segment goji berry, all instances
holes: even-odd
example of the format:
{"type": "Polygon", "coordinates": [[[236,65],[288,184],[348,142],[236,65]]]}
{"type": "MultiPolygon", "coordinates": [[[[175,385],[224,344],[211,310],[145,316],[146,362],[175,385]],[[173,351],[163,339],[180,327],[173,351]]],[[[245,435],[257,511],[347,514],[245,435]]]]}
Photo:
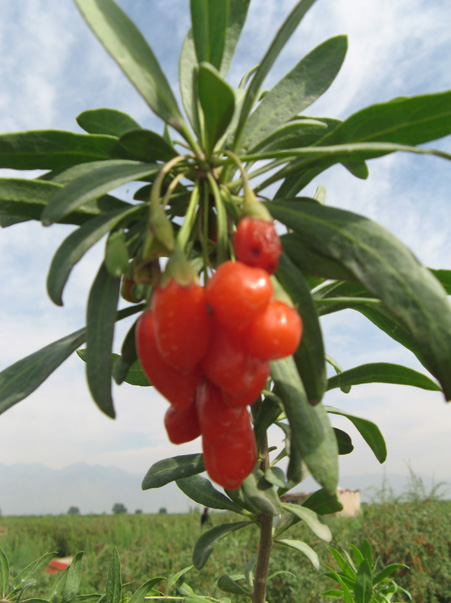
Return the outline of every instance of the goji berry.
{"type": "Polygon", "coordinates": [[[233,329],[244,328],[256,313],[261,313],[267,306],[273,295],[273,286],[267,273],[264,269],[250,267],[240,262],[229,261],[221,264],[206,286],[206,296],[207,302],[210,306],[217,321],[226,326],[233,329]]]}
{"type": "Polygon", "coordinates": [[[252,471],[257,460],[257,454],[255,438],[249,416],[243,430],[235,431],[223,438],[213,443],[205,438],[202,439],[205,466],[210,477],[218,484],[227,489],[233,490],[238,488],[244,480],[252,471]]]}
{"type": "Polygon", "coordinates": [[[222,395],[225,405],[232,408],[237,408],[251,405],[257,401],[266,383],[270,373],[270,366],[268,362],[259,363],[256,371],[247,389],[237,394],[232,394],[222,390],[222,395]]]}
{"type": "Polygon", "coordinates": [[[205,375],[214,383],[229,394],[240,395],[249,390],[262,362],[250,354],[240,333],[229,329],[220,324],[216,321],[212,321],[212,334],[209,348],[202,365],[205,375]]]}
{"type": "Polygon", "coordinates": [[[157,287],[152,299],[152,309],[154,317],[156,342],[160,353],[165,361],[179,371],[189,373],[201,361],[207,350],[210,336],[210,319],[208,314],[204,288],[192,282],[188,287],[181,286],[173,277],[165,287],[157,287]]]}
{"type": "Polygon", "coordinates": [[[198,418],[203,438],[207,439],[211,442],[215,442],[222,438],[227,437],[232,432],[238,430],[243,429],[243,421],[248,420],[247,411],[245,408],[228,408],[223,401],[221,389],[207,379],[205,379],[196,390],[195,403],[198,418]]]}
{"type": "Polygon", "coordinates": [[[161,356],[156,343],[153,312],[149,311],[143,314],[138,321],[136,329],[136,344],[138,357],[145,373],[153,386],[177,408],[186,409],[193,403],[195,391],[202,378],[202,370],[199,364],[191,373],[183,374],[177,371],[165,362],[161,356]]]}
{"type": "Polygon", "coordinates": [[[196,406],[193,403],[189,408],[183,409],[177,408],[171,405],[165,413],[164,422],[168,436],[171,442],[175,444],[180,444],[192,441],[198,437],[201,433],[198,419],[196,406]]]}
{"type": "Polygon", "coordinates": [[[280,239],[276,231],[274,223],[259,219],[255,219],[247,216],[240,220],[234,238],[234,250],[237,259],[247,265],[264,269],[270,274],[275,273],[280,255],[282,251],[282,247],[280,239]]]}
{"type": "Polygon", "coordinates": [[[265,310],[254,318],[251,322],[246,331],[246,343],[248,348],[252,355],[262,360],[273,360],[283,358],[291,355],[296,351],[301,339],[303,327],[301,318],[295,309],[280,301],[276,300],[272,300],[265,310]]]}

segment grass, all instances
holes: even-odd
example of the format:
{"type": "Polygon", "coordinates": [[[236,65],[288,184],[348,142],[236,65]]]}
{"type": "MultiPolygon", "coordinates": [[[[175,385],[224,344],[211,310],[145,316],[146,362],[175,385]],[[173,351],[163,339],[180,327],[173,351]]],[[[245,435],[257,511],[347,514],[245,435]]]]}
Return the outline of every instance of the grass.
{"type": "MultiPolygon", "coordinates": [[[[8,555],[13,575],[33,560],[48,551],[55,551],[60,556],[70,556],[81,550],[85,550],[81,593],[103,592],[112,550],[115,545],[121,557],[123,582],[130,582],[130,588],[136,588],[147,579],[157,575],[168,576],[191,564],[191,550],[201,532],[199,513],[180,515],[165,514],[149,515],[12,517],[0,517],[0,526],[7,528],[7,534],[0,534],[0,545],[8,555]]],[[[366,537],[383,563],[405,563],[411,570],[397,573],[394,577],[399,584],[411,592],[415,603],[451,603],[451,502],[431,500],[424,502],[404,502],[364,505],[362,514],[355,518],[326,519],[334,534],[333,547],[348,551],[351,544],[359,545],[366,537]]],[[[269,574],[282,570],[287,573],[277,573],[269,584],[268,599],[272,603],[317,603],[321,592],[332,586],[326,578],[316,572],[305,557],[286,548],[274,548],[269,574]]],[[[220,575],[241,573],[257,547],[257,528],[250,527],[220,542],[202,571],[191,570],[185,580],[200,594],[221,595],[215,583],[220,575]]],[[[321,542],[303,525],[299,524],[289,533],[289,537],[304,540],[319,553],[322,563],[335,565],[326,543],[321,542]]],[[[44,573],[33,592],[33,596],[47,596],[53,578],[44,573]]],[[[232,518],[212,513],[212,525],[232,518]]]]}

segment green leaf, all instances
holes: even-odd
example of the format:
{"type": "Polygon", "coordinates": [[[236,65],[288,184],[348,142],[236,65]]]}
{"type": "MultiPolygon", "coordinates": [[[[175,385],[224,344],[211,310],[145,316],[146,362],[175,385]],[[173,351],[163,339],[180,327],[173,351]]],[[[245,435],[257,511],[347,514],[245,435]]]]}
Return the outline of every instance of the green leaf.
{"type": "Polygon", "coordinates": [[[104,108],[88,110],[81,113],[76,119],[79,126],[87,132],[91,134],[103,134],[117,137],[119,138],[128,131],[140,128],[139,124],[131,117],[125,113],[114,109],[104,108]]]}
{"type": "Polygon", "coordinates": [[[111,392],[111,356],[116,318],[116,312],[119,296],[120,280],[111,276],[102,264],[91,289],[88,300],[87,313],[87,357],[86,355],[88,385],[94,400],[100,409],[112,418],[116,417],[111,392]]]}
{"type": "Polygon", "coordinates": [[[315,480],[328,492],[332,494],[336,491],[338,480],[338,450],[335,435],[323,406],[319,405],[312,407],[308,402],[306,394],[296,368],[293,357],[271,362],[271,373],[282,398],[291,429],[292,445],[297,448],[315,480]]]}
{"type": "Polygon", "coordinates": [[[330,514],[339,512],[343,510],[343,506],[336,492],[332,494],[327,493],[324,489],[320,489],[308,497],[301,505],[312,510],[316,513],[320,515],[330,514]]]}
{"type": "Polygon", "coordinates": [[[166,78],[145,39],[133,23],[121,9],[118,5],[111,0],[75,0],[76,5],[90,28],[150,107],[157,115],[177,129],[183,121],[175,99],[166,78]]]}
{"type": "Polygon", "coordinates": [[[219,70],[220,68],[224,51],[226,30],[229,14],[229,0],[190,0],[191,18],[194,41],[197,58],[199,63],[205,62],[209,63],[219,70]]]}
{"type": "Polygon", "coordinates": [[[125,132],[120,138],[118,142],[119,147],[125,151],[130,159],[137,160],[148,163],[156,161],[166,162],[178,155],[173,147],[162,137],[158,134],[152,131],[140,128],[125,132]]]}
{"type": "Polygon", "coordinates": [[[329,550],[333,555],[338,565],[343,573],[345,577],[349,578],[355,581],[356,573],[353,568],[346,560],[343,556],[338,550],[331,546],[329,546],[329,550]]]}
{"type": "Polygon", "coordinates": [[[206,63],[202,63],[199,68],[198,79],[199,100],[203,110],[207,153],[211,153],[215,145],[225,132],[233,116],[235,105],[234,93],[232,89],[222,78],[219,73],[213,67],[206,63]]]}
{"type": "Polygon", "coordinates": [[[271,150],[283,150],[303,147],[307,147],[324,137],[325,134],[337,126],[342,121],[329,118],[316,118],[300,117],[283,124],[272,133],[253,148],[253,152],[267,152],[271,150]]]}
{"type": "Polygon", "coordinates": [[[117,142],[116,138],[108,136],[77,134],[70,132],[54,130],[37,130],[33,131],[6,134],[0,135],[0,168],[8,168],[20,170],[49,169],[59,169],[82,163],[110,159],[113,155],[117,142]]]}
{"type": "Polygon", "coordinates": [[[398,569],[406,569],[409,567],[404,564],[390,564],[382,569],[373,579],[373,585],[375,586],[388,578],[398,569]]]}
{"type": "MultiPolygon", "coordinates": [[[[316,143],[324,148],[339,145],[362,144],[362,151],[370,143],[392,143],[400,145],[418,145],[438,139],[451,134],[451,91],[408,98],[404,97],[368,107],[351,116],[333,131],[316,143]]],[[[292,162],[282,175],[293,174],[277,193],[278,197],[295,195],[315,176],[338,161],[342,161],[344,155],[339,155],[336,147],[333,157],[325,158],[320,157],[306,165],[303,160],[292,162]]],[[[385,150],[362,152],[360,159],[379,157],[385,154],[395,151],[395,146],[391,152],[388,146],[385,150]]],[[[418,152],[428,151],[424,149],[418,152]]]]}
{"type": "Polygon", "coordinates": [[[259,407],[257,415],[254,421],[254,434],[259,448],[266,434],[267,429],[275,422],[279,415],[283,412],[283,408],[281,400],[276,396],[270,392],[264,399],[262,403],[259,407]]]}
{"type": "Polygon", "coordinates": [[[254,508],[267,515],[279,515],[281,512],[281,505],[276,492],[272,484],[266,480],[263,471],[259,469],[255,469],[243,482],[241,487],[245,496],[254,508]]]}
{"type": "Polygon", "coordinates": [[[118,210],[104,214],[93,219],[86,223],[66,238],[58,249],[53,258],[50,267],[47,279],[47,289],[50,299],[59,306],[63,306],[62,294],[70,274],[75,265],[79,262],[87,251],[106,234],[125,218],[130,212],[136,212],[136,208],[126,211],[118,210]]]}
{"type": "Polygon", "coordinates": [[[338,449],[339,455],[343,455],[350,454],[354,449],[352,442],[352,440],[348,434],[342,430],[338,429],[339,428],[334,428],[335,435],[337,439],[338,449]]]}
{"type": "Polygon", "coordinates": [[[119,555],[116,547],[114,547],[110,564],[106,586],[106,603],[120,603],[122,591],[121,568],[119,555]]]}
{"type": "Polygon", "coordinates": [[[82,567],[83,552],[78,552],[72,560],[67,570],[67,576],[62,594],[62,603],[71,603],[75,599],[80,587],[82,567]]]}
{"type": "Polygon", "coordinates": [[[319,559],[317,553],[309,546],[305,543],[299,540],[283,539],[282,540],[276,539],[275,542],[276,544],[280,544],[295,550],[301,553],[307,557],[310,561],[316,570],[319,571],[320,567],[319,559]]]}
{"type": "Polygon", "coordinates": [[[142,370],[142,368],[138,360],[135,339],[135,334],[137,322],[135,322],[127,333],[124,339],[121,350],[121,354],[113,366],[112,375],[116,383],[119,385],[125,380],[132,366],[135,365],[134,370],[138,369],[139,372],[145,377],[145,381],[144,385],[149,385],[149,381],[145,376],[142,370]]]}
{"type": "Polygon", "coordinates": [[[368,562],[370,568],[372,568],[373,564],[373,558],[371,546],[368,540],[364,539],[360,547],[360,550],[363,555],[363,556],[368,562]]]}
{"type": "Polygon", "coordinates": [[[343,598],[344,603],[355,603],[355,600],[352,595],[345,581],[341,575],[336,572],[333,568],[328,567],[328,573],[326,573],[326,576],[334,580],[341,586],[342,590],[341,595],[343,598]]]}
{"type": "Polygon", "coordinates": [[[366,559],[360,563],[357,574],[355,583],[354,592],[356,603],[370,603],[372,596],[373,590],[371,569],[366,559]]]}
{"type": "Polygon", "coordinates": [[[347,46],[347,36],[338,36],[328,40],[317,47],[305,57],[281,80],[267,93],[247,121],[242,133],[242,149],[247,150],[252,149],[269,136],[279,127],[300,113],[326,91],[336,77],[345,57],[347,46]]]}
{"type": "Polygon", "coordinates": [[[52,559],[56,557],[57,553],[53,552],[50,552],[45,554],[39,558],[33,561],[19,572],[13,579],[12,584],[13,589],[17,589],[20,590],[24,587],[25,583],[34,578],[38,574],[45,568],[52,559]]]}
{"type": "Polygon", "coordinates": [[[205,468],[202,454],[194,454],[174,457],[160,461],[151,466],[143,480],[142,485],[143,490],[161,487],[173,481],[204,472],[205,468]]]}
{"type": "Polygon", "coordinates": [[[383,437],[378,427],[372,422],[368,420],[360,418],[330,406],[325,406],[328,413],[340,415],[345,417],[352,422],[365,440],[373,452],[380,463],[385,462],[387,455],[386,445],[383,437]]]}
{"type": "Polygon", "coordinates": [[[2,599],[6,599],[6,595],[8,590],[9,576],[9,563],[6,555],[0,546],[0,594],[2,599]]]}
{"type": "Polygon", "coordinates": [[[214,488],[210,481],[198,475],[194,475],[180,479],[176,479],[176,483],[180,490],[192,500],[206,507],[217,509],[228,510],[239,514],[243,512],[242,508],[214,488]]]}
{"type": "MultiPolygon", "coordinates": [[[[28,220],[41,220],[43,210],[55,194],[62,190],[61,183],[38,180],[12,179],[0,178],[0,220],[4,215],[6,219],[13,217],[12,223],[28,220]]],[[[113,197],[105,196],[81,207],[62,218],[61,223],[80,225],[85,223],[93,217],[102,213],[105,209],[110,210],[131,207],[130,205],[113,197]]],[[[6,227],[9,223],[2,223],[6,227]]]]}
{"type": "Polygon", "coordinates": [[[387,363],[372,363],[359,366],[341,373],[328,379],[328,390],[343,386],[350,386],[369,383],[387,383],[413,386],[428,390],[441,391],[440,387],[434,382],[426,376],[409,368],[399,365],[387,363]]]}
{"type": "Polygon", "coordinates": [[[242,529],[252,524],[254,522],[246,521],[223,524],[216,526],[203,533],[197,541],[193,550],[193,563],[196,569],[202,569],[212,552],[214,547],[218,541],[232,532],[242,529]]]}
{"type": "Polygon", "coordinates": [[[321,328],[315,306],[307,283],[303,275],[290,260],[286,254],[282,252],[276,274],[277,278],[294,303],[303,321],[303,331],[300,345],[294,355],[296,365],[306,391],[309,402],[314,405],[320,402],[326,390],[327,383],[324,347],[321,328]]]}
{"type": "Polygon", "coordinates": [[[271,68],[282,49],[295,30],[302,19],[315,0],[300,0],[295,6],[282,25],[261,62],[248,88],[242,107],[233,145],[233,150],[240,147],[243,131],[252,108],[257,100],[261,86],[271,68]]]}
{"type": "Polygon", "coordinates": [[[127,603],[145,603],[145,597],[154,586],[166,578],[159,576],[154,577],[148,580],[142,585],[138,589],[130,598],[127,603]]]}
{"type": "Polygon", "coordinates": [[[167,586],[166,584],[165,594],[168,594],[173,585],[175,585],[178,580],[184,575],[191,570],[193,566],[191,565],[190,565],[177,572],[168,579],[167,586]]]}
{"type": "Polygon", "coordinates": [[[128,160],[111,160],[97,163],[90,172],[73,180],[55,194],[42,213],[42,219],[44,226],[59,221],[73,211],[113,189],[134,180],[140,180],[159,171],[161,166],[128,160]]]}
{"type": "Polygon", "coordinates": [[[29,395],[38,388],[40,384],[67,359],[85,340],[85,329],[81,329],[49,345],[6,368],[0,374],[0,414],[29,395]]]}
{"type": "Polygon", "coordinates": [[[230,0],[229,5],[228,23],[225,33],[225,40],[223,54],[220,71],[221,75],[225,76],[229,70],[232,59],[245,22],[248,10],[250,4],[250,0],[230,0]]]}
{"type": "Polygon", "coordinates": [[[197,136],[200,136],[200,129],[198,107],[198,96],[197,75],[198,67],[192,29],[190,29],[184,40],[179,60],[179,84],[182,102],[185,112],[192,127],[197,136]]]}
{"type": "Polygon", "coordinates": [[[285,479],[285,475],[282,469],[278,467],[270,467],[265,471],[264,476],[266,481],[275,486],[279,488],[285,489],[287,488],[287,484],[285,479]]]}
{"type": "Polygon", "coordinates": [[[321,521],[319,519],[316,513],[310,509],[301,505],[299,505],[288,503],[282,503],[282,508],[295,516],[304,522],[317,537],[326,542],[330,542],[332,539],[332,534],[328,526],[321,521]]]}
{"type": "Polygon", "coordinates": [[[420,359],[424,365],[441,384],[446,399],[451,399],[451,308],[445,291],[433,276],[394,235],[382,227],[362,216],[334,208],[322,206],[314,202],[299,202],[294,200],[268,204],[271,213],[279,220],[295,231],[309,247],[341,264],[374,296],[381,300],[390,314],[404,326],[421,351],[420,359]]]}
{"type": "Polygon", "coordinates": [[[239,584],[236,579],[228,575],[222,575],[217,582],[219,588],[223,591],[229,593],[240,595],[242,596],[245,595],[249,596],[250,594],[249,590],[248,590],[239,584]]]}
{"type": "Polygon", "coordinates": [[[441,284],[444,288],[448,295],[451,295],[451,270],[438,270],[430,269],[430,271],[433,275],[441,284]]]}

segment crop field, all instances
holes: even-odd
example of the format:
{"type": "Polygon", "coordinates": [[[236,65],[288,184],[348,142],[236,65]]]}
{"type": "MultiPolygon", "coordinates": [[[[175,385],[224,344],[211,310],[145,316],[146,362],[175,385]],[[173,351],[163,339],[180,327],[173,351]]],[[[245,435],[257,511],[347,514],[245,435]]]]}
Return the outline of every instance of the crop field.
{"type": "MultiPolygon", "coordinates": [[[[152,576],[168,577],[191,564],[191,554],[194,543],[201,533],[199,512],[181,515],[165,514],[147,515],[8,517],[0,517],[0,545],[8,556],[12,575],[46,552],[53,551],[60,557],[71,556],[80,551],[84,551],[81,594],[104,592],[113,546],[117,547],[121,560],[123,583],[130,583],[130,593],[152,576]]],[[[333,547],[350,552],[350,544],[359,545],[366,537],[383,564],[404,562],[410,569],[398,571],[394,576],[398,584],[409,590],[415,603],[451,603],[451,503],[431,500],[424,503],[364,505],[362,513],[356,518],[326,518],[333,533],[333,547]]],[[[270,580],[268,599],[271,603],[311,603],[323,600],[318,595],[333,585],[323,572],[317,573],[303,555],[283,547],[275,549],[271,562],[274,574],[270,580]]],[[[223,573],[240,574],[257,549],[257,528],[251,527],[219,542],[202,571],[192,569],[182,577],[199,595],[222,596],[215,582],[223,573]]],[[[301,524],[292,527],[290,537],[303,539],[319,553],[323,565],[335,565],[327,545],[320,541],[301,524]]],[[[27,596],[47,596],[55,577],[43,572],[27,596]]],[[[233,519],[233,515],[212,513],[209,527],[233,519]]],[[[232,601],[240,598],[229,595],[232,601]]],[[[176,587],[171,593],[177,596],[176,587]]]]}

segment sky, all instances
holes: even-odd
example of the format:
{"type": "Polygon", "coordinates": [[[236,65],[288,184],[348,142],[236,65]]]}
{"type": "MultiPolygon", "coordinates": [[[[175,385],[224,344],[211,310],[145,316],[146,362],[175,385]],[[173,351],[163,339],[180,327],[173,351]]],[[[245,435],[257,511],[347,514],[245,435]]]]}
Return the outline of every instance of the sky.
{"type": "MultiPolygon", "coordinates": [[[[381,0],[372,3],[355,0],[317,0],[280,56],[263,87],[270,88],[307,53],[327,38],[347,33],[349,46],[344,65],[332,86],[306,113],[313,116],[345,117],[366,106],[393,98],[443,91],[451,88],[451,39],[449,35],[451,8],[448,0],[381,0]]],[[[74,118],[84,110],[108,106],[131,114],[142,126],[162,132],[162,126],[91,33],[71,0],[3,0],[0,4],[0,132],[51,128],[81,132],[74,118]]],[[[39,463],[58,469],[76,462],[113,466],[144,475],[150,465],[163,458],[200,451],[200,440],[177,447],[169,443],[162,424],[167,402],[150,388],[134,388],[125,384],[113,390],[117,415],[115,422],[103,415],[92,402],[85,380],[83,362],[74,354],[33,394],[0,416],[0,464],[39,463]]],[[[87,294],[103,254],[104,241],[97,245],[75,268],[64,293],[64,308],[55,307],[46,295],[46,277],[51,258],[72,227],[60,226],[45,228],[38,223],[28,223],[0,231],[0,370],[84,325],[87,294]]],[[[311,196],[319,183],[327,186],[327,203],[365,215],[384,225],[408,245],[425,265],[435,268],[451,267],[449,192],[450,188],[450,165],[442,159],[425,156],[395,154],[369,162],[370,176],[366,181],[357,180],[339,166],[323,173],[302,192],[311,196]]],[[[439,393],[392,385],[355,386],[348,396],[334,390],[327,395],[324,402],[376,422],[387,440],[388,460],[381,467],[352,425],[344,419],[334,417],[333,424],[347,430],[355,443],[355,452],[339,459],[341,475],[408,473],[409,465],[416,473],[449,480],[451,410],[439,393]]],[[[326,317],[322,322],[327,353],[335,357],[345,369],[368,362],[390,361],[426,372],[416,358],[351,310],[326,317]]],[[[123,1],[119,2],[148,39],[174,90],[177,90],[178,56],[189,22],[188,0],[123,1]]],[[[235,86],[244,72],[258,63],[285,16],[295,4],[294,0],[253,0],[229,79],[235,86]]],[[[115,348],[118,352],[127,325],[118,326],[115,348]]],[[[450,137],[431,146],[451,152],[450,137]]],[[[2,169],[0,177],[26,176],[2,169]]],[[[278,432],[272,433],[273,442],[280,445],[281,437],[278,432]]]]}

